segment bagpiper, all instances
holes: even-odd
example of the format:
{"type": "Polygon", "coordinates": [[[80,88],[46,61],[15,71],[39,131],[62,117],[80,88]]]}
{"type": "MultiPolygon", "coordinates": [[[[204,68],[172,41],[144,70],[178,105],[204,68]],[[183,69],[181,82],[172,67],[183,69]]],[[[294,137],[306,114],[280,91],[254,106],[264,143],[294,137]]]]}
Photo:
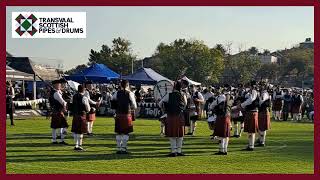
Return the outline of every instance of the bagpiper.
{"type": "Polygon", "coordinates": [[[94,96],[93,89],[93,85],[92,87],[93,82],[91,81],[86,81],[85,84],[85,90],[84,95],[87,99],[88,98],[91,108],[92,107],[90,111],[87,115],[87,132],[88,130],[87,135],[92,136],[93,134],[93,130],[92,132],[94,122],[96,119],[96,108],[98,108],[100,104],[100,98],[99,101],[95,101],[93,100],[94,96]]]}
{"type": "Polygon", "coordinates": [[[201,104],[204,103],[204,98],[202,94],[197,90],[196,86],[192,85],[191,86],[191,109],[190,122],[190,126],[189,131],[187,135],[194,135],[195,133],[196,128],[197,124],[197,120],[200,120],[202,112],[201,108],[201,104]]]}
{"type": "Polygon", "coordinates": [[[133,132],[133,119],[131,111],[137,108],[137,106],[134,94],[129,89],[129,82],[126,80],[122,80],[120,86],[120,90],[119,90],[113,94],[111,101],[112,99],[113,108],[116,109],[115,120],[115,128],[117,147],[117,154],[126,154],[128,153],[127,149],[127,145],[129,138],[129,133],[133,132]]]}
{"type": "Polygon", "coordinates": [[[237,107],[240,108],[245,111],[244,114],[244,132],[248,132],[248,147],[242,150],[253,151],[254,149],[255,137],[255,133],[259,132],[258,131],[258,110],[259,102],[258,93],[256,89],[256,81],[251,81],[250,85],[250,89],[248,93],[247,93],[245,97],[247,99],[237,107]]]}
{"type": "Polygon", "coordinates": [[[262,85],[260,91],[259,101],[258,118],[259,131],[258,134],[258,144],[255,146],[265,146],[266,137],[266,133],[270,128],[270,111],[269,109],[271,105],[271,99],[269,93],[268,93],[266,88],[265,85],[262,85]]]}
{"type": "Polygon", "coordinates": [[[303,102],[304,101],[302,96],[300,92],[298,90],[294,90],[294,93],[292,97],[292,106],[291,111],[293,116],[293,120],[299,122],[301,121],[301,109],[303,102]]]}
{"type": "Polygon", "coordinates": [[[216,100],[211,103],[210,108],[210,109],[214,109],[214,113],[217,115],[216,120],[214,128],[214,136],[218,137],[219,141],[219,151],[214,154],[219,155],[227,155],[228,149],[227,151],[229,141],[231,124],[231,109],[233,102],[232,98],[231,100],[231,95],[225,92],[218,96],[216,100]]]}
{"type": "Polygon", "coordinates": [[[12,83],[9,81],[7,81],[6,84],[6,114],[9,114],[10,122],[11,126],[14,126],[14,119],[13,114],[15,109],[14,106],[13,99],[15,96],[14,88],[12,87],[12,83]]]}
{"type": "Polygon", "coordinates": [[[159,106],[162,107],[163,103],[167,103],[167,116],[165,128],[165,133],[166,137],[169,137],[171,148],[171,152],[169,155],[170,157],[183,156],[182,149],[184,133],[184,117],[183,113],[185,109],[187,103],[187,99],[186,98],[181,92],[181,83],[180,81],[176,81],[174,85],[174,87],[173,92],[170,93],[164,96],[162,100],[159,102],[159,106]]]}
{"type": "Polygon", "coordinates": [[[281,119],[281,114],[283,103],[283,92],[278,85],[276,88],[276,91],[274,91],[273,96],[273,108],[274,114],[273,112],[274,116],[275,120],[276,120],[280,121],[281,119]]]}
{"type": "Polygon", "coordinates": [[[51,121],[51,125],[50,126],[52,130],[52,143],[54,144],[58,144],[57,139],[57,132],[55,131],[59,130],[61,135],[59,144],[63,144],[67,145],[67,144],[64,140],[64,128],[67,128],[68,126],[67,120],[64,114],[67,110],[67,102],[63,99],[61,89],[61,84],[65,82],[64,78],[59,80],[56,80],[52,81],[53,88],[51,91],[49,99],[50,105],[52,109],[51,121]]]}
{"type": "Polygon", "coordinates": [[[74,150],[77,151],[83,151],[82,145],[83,139],[83,134],[87,133],[87,114],[90,110],[90,106],[88,98],[84,96],[84,87],[81,85],[79,85],[77,94],[74,95],[72,99],[73,109],[73,116],[72,127],[71,132],[73,132],[74,142],[75,140],[75,145],[74,150]]]}

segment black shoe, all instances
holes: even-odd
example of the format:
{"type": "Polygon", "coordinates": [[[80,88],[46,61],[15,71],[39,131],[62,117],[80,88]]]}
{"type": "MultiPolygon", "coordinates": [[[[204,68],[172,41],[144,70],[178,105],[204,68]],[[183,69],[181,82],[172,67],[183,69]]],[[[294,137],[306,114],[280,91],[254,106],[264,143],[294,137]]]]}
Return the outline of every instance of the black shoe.
{"type": "Polygon", "coordinates": [[[64,141],[60,142],[59,143],[59,144],[66,145],[67,145],[69,144],[64,141]]]}
{"type": "Polygon", "coordinates": [[[58,144],[58,142],[52,142],[52,144],[58,144]]]}
{"type": "Polygon", "coordinates": [[[244,149],[241,150],[246,151],[253,151],[255,149],[248,147],[244,149]]]}
{"type": "Polygon", "coordinates": [[[81,147],[74,147],[74,151],[86,151],[81,147]]]}
{"type": "Polygon", "coordinates": [[[224,155],[224,152],[218,151],[220,152],[218,152],[213,155],[224,155]]]}
{"type": "Polygon", "coordinates": [[[127,151],[122,151],[121,154],[129,154],[129,152],[127,151]]]}
{"type": "Polygon", "coordinates": [[[185,135],[193,135],[193,133],[188,133],[185,135]]]}
{"type": "Polygon", "coordinates": [[[240,135],[233,135],[232,137],[236,138],[240,138],[240,135]]]}
{"type": "Polygon", "coordinates": [[[229,153],[225,152],[224,153],[223,155],[227,155],[229,153]]]}
{"type": "Polygon", "coordinates": [[[122,154],[122,151],[117,151],[116,154],[122,154]]]}
{"type": "Polygon", "coordinates": [[[185,156],[185,154],[183,153],[178,153],[175,155],[180,156],[185,156]]]}
{"type": "Polygon", "coordinates": [[[258,147],[265,147],[265,144],[259,143],[256,145],[254,146],[258,147]]]}
{"type": "Polygon", "coordinates": [[[167,156],[172,157],[176,157],[177,155],[177,153],[171,153],[167,156]]]}

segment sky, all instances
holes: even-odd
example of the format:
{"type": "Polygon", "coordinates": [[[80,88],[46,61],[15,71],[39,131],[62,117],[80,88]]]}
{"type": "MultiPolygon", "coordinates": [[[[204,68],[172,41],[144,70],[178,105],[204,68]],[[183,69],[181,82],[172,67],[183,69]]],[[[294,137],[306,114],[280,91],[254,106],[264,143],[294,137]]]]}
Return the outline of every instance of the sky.
{"type": "Polygon", "coordinates": [[[267,49],[274,51],[280,49],[290,48],[295,45],[303,41],[308,37],[314,38],[314,10],[312,6],[308,7],[239,7],[212,7],[185,7],[181,6],[169,7],[115,7],[36,7],[7,7],[6,38],[7,51],[15,56],[30,57],[36,61],[45,64],[53,64],[58,63],[63,65],[64,71],[81,64],[87,63],[89,55],[91,49],[100,50],[103,44],[111,46],[113,38],[122,37],[129,40],[132,44],[132,52],[140,59],[151,56],[160,42],[169,43],[179,38],[184,38],[189,40],[194,39],[201,40],[210,47],[214,47],[218,43],[223,44],[232,43],[232,53],[237,53],[240,48],[244,50],[254,46],[260,50],[267,49]],[[87,12],[87,39],[15,39],[11,38],[11,13],[16,11],[63,12],[87,12]]]}

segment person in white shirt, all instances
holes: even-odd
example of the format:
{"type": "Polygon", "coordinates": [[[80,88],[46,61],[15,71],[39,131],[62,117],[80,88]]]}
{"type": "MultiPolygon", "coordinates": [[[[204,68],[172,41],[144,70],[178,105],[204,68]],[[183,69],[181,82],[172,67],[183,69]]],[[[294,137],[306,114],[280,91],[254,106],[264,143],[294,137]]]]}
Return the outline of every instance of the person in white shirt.
{"type": "Polygon", "coordinates": [[[135,98],[134,93],[129,90],[129,82],[126,80],[122,80],[120,86],[120,90],[119,90],[113,94],[111,101],[113,101],[116,107],[114,107],[116,111],[115,120],[115,128],[117,147],[117,154],[126,154],[128,153],[127,149],[127,145],[129,138],[129,133],[133,132],[133,119],[131,111],[137,108],[137,104],[135,98]]]}
{"type": "Polygon", "coordinates": [[[83,136],[84,133],[87,133],[87,122],[86,117],[87,119],[87,114],[90,110],[90,106],[88,98],[84,96],[84,88],[81,84],[78,87],[78,93],[74,95],[72,99],[73,109],[73,117],[71,133],[72,132],[74,133],[73,138],[74,136],[75,145],[74,150],[77,151],[83,151],[84,149],[82,148],[83,136]]]}
{"type": "Polygon", "coordinates": [[[253,151],[254,149],[255,137],[255,133],[258,132],[258,110],[259,102],[258,93],[256,90],[256,81],[251,81],[250,86],[251,84],[251,87],[249,91],[245,96],[246,100],[237,107],[243,110],[245,110],[244,117],[244,132],[248,132],[248,147],[242,150],[253,151]]]}
{"type": "Polygon", "coordinates": [[[13,86],[12,88],[12,83],[9,81],[7,81],[6,84],[6,114],[9,114],[11,126],[14,126],[14,119],[13,115],[14,111],[14,105],[13,100],[15,96],[15,92],[13,86]]]}
{"type": "Polygon", "coordinates": [[[55,80],[51,82],[54,88],[54,89],[51,90],[51,92],[49,100],[52,110],[51,123],[50,127],[52,128],[52,143],[54,144],[58,144],[57,139],[56,140],[57,135],[56,130],[60,130],[60,131],[61,137],[60,135],[61,140],[59,144],[62,144],[67,145],[67,144],[64,140],[65,135],[64,134],[64,129],[68,127],[67,119],[65,117],[64,113],[67,112],[67,102],[63,99],[61,89],[61,83],[65,82],[63,81],[65,80],[55,80]]]}
{"type": "Polygon", "coordinates": [[[226,88],[220,95],[218,95],[216,100],[211,103],[209,109],[212,109],[215,113],[217,115],[214,130],[214,136],[217,136],[220,141],[219,146],[219,151],[214,155],[227,155],[228,149],[227,151],[230,134],[231,122],[231,107],[233,103],[233,100],[231,99],[231,95],[228,93],[226,88]]]}
{"type": "Polygon", "coordinates": [[[258,118],[259,131],[258,134],[258,141],[257,139],[258,144],[255,146],[260,146],[264,147],[265,145],[266,137],[266,133],[270,128],[270,109],[269,109],[271,105],[271,98],[269,94],[265,85],[263,85],[259,88],[261,88],[259,99],[258,118]]]}
{"type": "Polygon", "coordinates": [[[96,109],[100,106],[101,100],[100,98],[98,101],[94,101],[93,98],[93,88],[92,86],[93,82],[91,81],[86,81],[85,84],[85,88],[84,95],[88,100],[90,104],[91,108],[89,113],[87,115],[87,125],[88,131],[87,135],[92,136],[93,134],[93,126],[94,122],[96,119],[96,109]]]}
{"type": "Polygon", "coordinates": [[[281,90],[279,86],[277,86],[277,87],[273,94],[273,108],[274,114],[273,112],[274,116],[275,120],[276,120],[280,121],[281,119],[282,110],[283,106],[283,100],[284,94],[282,90],[281,90]]]}
{"type": "Polygon", "coordinates": [[[187,101],[187,99],[185,95],[181,91],[182,86],[181,81],[176,81],[174,85],[174,90],[170,93],[166,94],[159,103],[159,106],[162,107],[164,103],[167,103],[167,107],[166,111],[167,113],[166,124],[166,128],[165,133],[166,137],[169,137],[171,149],[171,154],[170,152],[169,157],[184,156],[182,152],[183,139],[184,135],[184,127],[185,123],[184,116],[184,111],[186,107],[187,101]]]}
{"type": "Polygon", "coordinates": [[[196,86],[192,85],[191,86],[191,109],[190,122],[190,126],[189,131],[187,135],[194,135],[195,133],[196,128],[197,124],[196,121],[201,119],[201,113],[202,112],[201,108],[201,104],[205,103],[204,102],[204,98],[202,94],[197,90],[196,86]]]}

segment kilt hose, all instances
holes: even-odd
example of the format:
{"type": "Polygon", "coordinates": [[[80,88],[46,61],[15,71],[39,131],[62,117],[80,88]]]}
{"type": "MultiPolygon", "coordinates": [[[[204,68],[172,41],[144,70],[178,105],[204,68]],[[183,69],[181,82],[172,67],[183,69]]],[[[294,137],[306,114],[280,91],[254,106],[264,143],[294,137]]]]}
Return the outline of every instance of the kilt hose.
{"type": "Polygon", "coordinates": [[[165,133],[166,137],[183,137],[184,135],[184,128],[185,122],[184,118],[183,113],[177,115],[173,114],[168,114],[168,116],[165,122],[165,133]]]}
{"type": "Polygon", "coordinates": [[[244,113],[244,132],[250,133],[254,133],[258,132],[258,112],[252,111],[248,111],[244,113]]]}
{"type": "Polygon", "coordinates": [[[216,123],[215,121],[214,134],[216,136],[225,138],[226,137],[230,137],[230,116],[217,116],[216,123]]]}
{"type": "Polygon", "coordinates": [[[86,114],[81,115],[75,114],[73,117],[71,132],[75,133],[76,134],[83,134],[87,133],[87,121],[86,114]]]}
{"type": "Polygon", "coordinates": [[[63,128],[67,128],[68,126],[67,119],[65,117],[63,112],[61,111],[58,112],[54,111],[53,113],[52,111],[51,119],[51,123],[50,127],[53,129],[63,128]]]}
{"type": "Polygon", "coordinates": [[[283,104],[282,99],[277,99],[273,101],[273,110],[276,111],[281,111],[282,109],[283,104]]]}
{"type": "Polygon", "coordinates": [[[132,117],[131,113],[129,114],[116,114],[115,121],[115,133],[120,134],[128,134],[132,132],[133,132],[133,128],[132,117]]]}
{"type": "Polygon", "coordinates": [[[260,131],[264,131],[269,130],[271,126],[270,125],[270,113],[267,109],[266,111],[259,111],[258,116],[258,123],[259,129],[260,131]]]}

